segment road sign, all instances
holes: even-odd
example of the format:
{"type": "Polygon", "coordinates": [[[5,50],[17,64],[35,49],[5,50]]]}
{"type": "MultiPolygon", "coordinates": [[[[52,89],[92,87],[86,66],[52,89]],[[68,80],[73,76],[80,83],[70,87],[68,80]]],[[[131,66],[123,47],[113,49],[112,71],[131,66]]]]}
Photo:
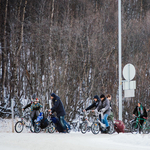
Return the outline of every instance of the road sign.
{"type": "Polygon", "coordinates": [[[124,81],[123,84],[123,90],[125,90],[136,89],[136,81],[124,81]]]}
{"type": "Polygon", "coordinates": [[[128,81],[132,80],[135,76],[136,70],[135,72],[135,68],[132,64],[128,64],[124,66],[126,67],[123,68],[123,74],[124,78],[128,81]]]}
{"type": "Polygon", "coordinates": [[[134,97],[135,96],[136,82],[137,81],[131,81],[135,76],[136,70],[135,72],[135,67],[131,64],[130,63],[126,65],[125,66],[123,69],[123,75],[126,80],[123,80],[123,87],[124,93],[124,97],[134,97]]]}
{"type": "Polygon", "coordinates": [[[135,90],[133,89],[129,90],[124,90],[124,97],[135,97],[135,90]]]}

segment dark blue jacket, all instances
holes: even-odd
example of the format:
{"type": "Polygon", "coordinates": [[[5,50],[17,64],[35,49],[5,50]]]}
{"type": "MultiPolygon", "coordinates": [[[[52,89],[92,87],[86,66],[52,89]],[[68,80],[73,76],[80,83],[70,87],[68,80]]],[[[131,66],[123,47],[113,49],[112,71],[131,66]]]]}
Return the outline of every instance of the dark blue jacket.
{"type": "Polygon", "coordinates": [[[57,117],[64,116],[66,114],[65,111],[64,107],[62,102],[58,96],[54,94],[54,98],[52,99],[53,105],[52,109],[51,107],[52,113],[55,112],[57,113],[57,117]]]}
{"type": "Polygon", "coordinates": [[[94,101],[90,106],[85,109],[86,111],[91,109],[95,107],[96,109],[100,101],[100,98],[96,95],[93,97],[97,99],[97,101],[94,101]]]}

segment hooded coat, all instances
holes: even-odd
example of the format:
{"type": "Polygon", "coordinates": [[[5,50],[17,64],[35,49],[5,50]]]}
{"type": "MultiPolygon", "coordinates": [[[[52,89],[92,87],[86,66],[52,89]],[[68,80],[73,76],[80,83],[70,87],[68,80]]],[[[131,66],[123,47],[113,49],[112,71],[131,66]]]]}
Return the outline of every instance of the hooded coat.
{"type": "Polygon", "coordinates": [[[102,114],[106,114],[110,115],[110,104],[108,99],[106,97],[102,102],[101,99],[97,108],[98,111],[102,110],[101,111],[104,113],[102,114]]]}
{"type": "Polygon", "coordinates": [[[140,118],[147,117],[147,113],[145,107],[144,107],[141,105],[140,109],[137,105],[135,108],[133,112],[133,114],[137,115],[135,116],[140,116],[140,118]]]}
{"type": "Polygon", "coordinates": [[[90,106],[85,109],[86,111],[91,109],[95,107],[96,109],[100,101],[100,99],[96,94],[94,97],[94,100],[96,97],[97,101],[94,101],[90,106]]]}
{"type": "Polygon", "coordinates": [[[52,93],[51,96],[55,98],[52,99],[53,107],[51,109],[53,114],[53,112],[56,112],[57,113],[57,117],[64,116],[65,116],[66,112],[65,114],[65,110],[62,102],[58,96],[54,93],[52,93]]]}

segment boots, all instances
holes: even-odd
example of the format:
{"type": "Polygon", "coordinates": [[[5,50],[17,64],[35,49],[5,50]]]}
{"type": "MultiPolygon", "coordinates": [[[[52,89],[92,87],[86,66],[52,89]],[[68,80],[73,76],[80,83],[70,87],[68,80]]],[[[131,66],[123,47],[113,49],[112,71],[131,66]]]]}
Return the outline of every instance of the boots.
{"type": "Polygon", "coordinates": [[[110,129],[110,126],[106,127],[106,133],[108,133],[110,129]]]}
{"type": "Polygon", "coordinates": [[[106,134],[109,132],[110,128],[110,126],[108,126],[108,128],[107,126],[105,130],[101,130],[101,133],[106,134]]]}

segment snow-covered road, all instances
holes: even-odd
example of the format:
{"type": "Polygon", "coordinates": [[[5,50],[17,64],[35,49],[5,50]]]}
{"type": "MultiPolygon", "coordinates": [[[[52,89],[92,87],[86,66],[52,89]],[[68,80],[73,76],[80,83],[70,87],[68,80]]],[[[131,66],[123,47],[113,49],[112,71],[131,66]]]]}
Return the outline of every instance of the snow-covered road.
{"type": "Polygon", "coordinates": [[[91,133],[81,134],[83,133],[76,133],[72,132],[68,134],[58,133],[51,134],[49,133],[37,133],[39,134],[33,133],[19,133],[21,134],[15,133],[5,133],[1,132],[0,135],[0,150],[52,150],[93,150],[144,150],[150,150],[150,134],[146,135],[138,135],[140,134],[134,135],[130,133],[124,133],[119,134],[115,133],[111,135],[106,134],[102,134],[94,135],[91,133]]]}

